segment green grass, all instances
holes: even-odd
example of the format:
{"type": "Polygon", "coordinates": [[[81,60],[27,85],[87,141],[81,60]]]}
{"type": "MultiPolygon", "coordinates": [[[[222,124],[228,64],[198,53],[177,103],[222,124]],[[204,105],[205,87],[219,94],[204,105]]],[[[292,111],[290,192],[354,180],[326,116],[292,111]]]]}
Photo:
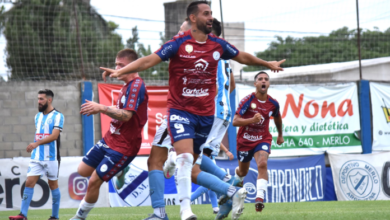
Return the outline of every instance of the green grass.
{"type": "MultiPolygon", "coordinates": [[[[316,220],[329,219],[334,220],[338,219],[342,220],[349,219],[353,220],[374,219],[390,219],[390,201],[364,201],[338,202],[318,202],[274,203],[266,203],[265,208],[262,213],[255,213],[254,204],[245,204],[245,208],[244,213],[240,219],[245,220],[259,219],[264,220],[284,219],[293,220],[316,220]]],[[[146,207],[135,207],[113,208],[95,208],[89,213],[88,220],[140,220],[148,216],[148,213],[152,213],[153,209],[150,206],[146,207]]],[[[199,220],[208,219],[213,219],[216,217],[212,213],[211,205],[192,205],[193,213],[197,214],[199,220]]],[[[29,210],[28,220],[46,220],[52,212],[49,210],[29,210]]],[[[166,208],[170,220],[180,220],[179,210],[179,206],[169,206],[166,208]]],[[[77,209],[60,209],[60,219],[65,220],[70,219],[75,213],[77,209]]],[[[0,220],[8,219],[8,216],[18,214],[18,211],[2,211],[0,214],[0,220]]],[[[227,219],[232,219],[230,214],[227,219]]]]}

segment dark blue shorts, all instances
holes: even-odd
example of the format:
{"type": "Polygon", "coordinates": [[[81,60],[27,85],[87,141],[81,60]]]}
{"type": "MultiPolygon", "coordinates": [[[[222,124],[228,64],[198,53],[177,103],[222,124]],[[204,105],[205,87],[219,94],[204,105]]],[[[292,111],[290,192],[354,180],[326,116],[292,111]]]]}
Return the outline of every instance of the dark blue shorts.
{"type": "Polygon", "coordinates": [[[128,166],[135,157],[136,156],[129,157],[122,154],[114,150],[110,149],[103,139],[96,144],[91,149],[83,158],[83,162],[95,169],[99,177],[103,180],[107,182],[114,176],[123,169],[128,166]]]}
{"type": "Polygon", "coordinates": [[[194,154],[200,154],[200,147],[206,140],[209,134],[213,124],[214,120],[214,115],[210,116],[201,116],[190,113],[185,111],[174,109],[168,109],[168,123],[169,133],[171,137],[172,143],[176,142],[183,139],[194,139],[194,154]]]}
{"type": "Polygon", "coordinates": [[[267,152],[269,155],[270,153],[270,143],[265,142],[261,142],[263,143],[258,144],[255,148],[249,151],[239,151],[237,152],[238,160],[242,162],[250,162],[252,159],[255,153],[261,150],[267,152]]]}

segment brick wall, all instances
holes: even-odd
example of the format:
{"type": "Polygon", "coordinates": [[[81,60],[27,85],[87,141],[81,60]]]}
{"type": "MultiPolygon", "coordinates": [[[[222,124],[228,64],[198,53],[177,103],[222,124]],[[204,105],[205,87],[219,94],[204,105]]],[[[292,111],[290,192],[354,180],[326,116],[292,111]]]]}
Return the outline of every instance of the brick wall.
{"type": "MultiPolygon", "coordinates": [[[[65,120],[63,131],[61,134],[61,146],[60,150],[61,156],[82,156],[82,130],[81,117],[79,113],[80,105],[80,82],[0,82],[0,158],[9,158],[22,156],[29,157],[30,155],[26,150],[27,145],[34,140],[35,129],[34,118],[38,111],[37,99],[37,95],[38,90],[46,88],[51,89],[54,93],[53,106],[59,111],[64,114],[65,120]]],[[[97,89],[94,97],[97,101],[97,89]]],[[[100,118],[98,121],[95,116],[95,123],[100,122],[100,118]]]]}

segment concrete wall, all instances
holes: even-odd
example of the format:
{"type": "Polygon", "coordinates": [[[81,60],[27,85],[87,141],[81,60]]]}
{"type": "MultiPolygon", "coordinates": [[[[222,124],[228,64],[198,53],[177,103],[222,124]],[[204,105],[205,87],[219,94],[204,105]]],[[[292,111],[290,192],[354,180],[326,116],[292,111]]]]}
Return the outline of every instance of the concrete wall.
{"type": "Polygon", "coordinates": [[[179,1],[164,3],[165,21],[165,40],[167,41],[177,34],[179,30],[181,25],[186,17],[186,9],[188,5],[193,0],[182,0],[184,1],[179,1]]]}
{"type": "MultiPolygon", "coordinates": [[[[226,41],[227,41],[233,45],[239,50],[241,51],[245,51],[245,23],[243,22],[225,22],[224,25],[224,29],[225,37],[226,41]]],[[[243,65],[233,60],[230,60],[230,64],[234,75],[239,75],[240,71],[243,67],[243,65]]]]}
{"type": "Polygon", "coordinates": [[[22,156],[27,158],[31,155],[25,151],[28,144],[34,141],[35,132],[34,117],[38,112],[37,97],[38,90],[46,88],[51,89],[54,93],[53,106],[59,111],[64,114],[65,120],[64,127],[61,136],[61,145],[60,152],[61,156],[78,156],[82,155],[82,130],[81,117],[79,113],[80,105],[80,82],[0,82],[0,158],[9,158],[22,156]]]}

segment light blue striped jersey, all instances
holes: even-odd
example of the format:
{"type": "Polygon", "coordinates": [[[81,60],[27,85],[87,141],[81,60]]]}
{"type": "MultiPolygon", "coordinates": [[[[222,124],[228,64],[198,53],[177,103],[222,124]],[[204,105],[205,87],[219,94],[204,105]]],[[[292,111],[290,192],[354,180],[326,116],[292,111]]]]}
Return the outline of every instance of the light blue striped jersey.
{"type": "Polygon", "coordinates": [[[229,62],[225,60],[220,59],[218,65],[217,76],[217,80],[218,90],[217,95],[215,98],[215,117],[219,118],[224,120],[231,121],[232,114],[230,104],[230,74],[231,70],[229,66],[229,62]]]}
{"type": "MultiPolygon", "coordinates": [[[[53,129],[59,129],[61,132],[63,127],[64,121],[64,115],[55,109],[54,108],[51,112],[45,115],[40,111],[35,117],[35,124],[36,130],[34,143],[52,134],[53,129]]],[[[41,161],[52,161],[59,160],[60,156],[59,154],[60,140],[60,136],[58,139],[54,141],[47,144],[40,145],[32,151],[31,158],[32,160],[41,161]]]]}

